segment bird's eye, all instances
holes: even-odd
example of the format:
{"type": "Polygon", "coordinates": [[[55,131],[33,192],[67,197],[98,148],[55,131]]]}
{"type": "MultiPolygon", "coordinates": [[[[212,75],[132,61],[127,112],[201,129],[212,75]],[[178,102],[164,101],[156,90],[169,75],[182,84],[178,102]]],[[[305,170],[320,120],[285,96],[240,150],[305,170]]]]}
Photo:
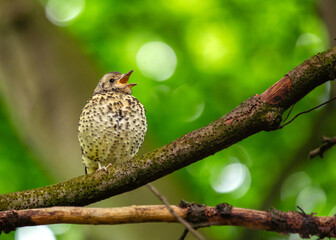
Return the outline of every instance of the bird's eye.
{"type": "Polygon", "coordinates": [[[111,83],[115,82],[114,81],[114,79],[112,78],[108,81],[111,83]]]}

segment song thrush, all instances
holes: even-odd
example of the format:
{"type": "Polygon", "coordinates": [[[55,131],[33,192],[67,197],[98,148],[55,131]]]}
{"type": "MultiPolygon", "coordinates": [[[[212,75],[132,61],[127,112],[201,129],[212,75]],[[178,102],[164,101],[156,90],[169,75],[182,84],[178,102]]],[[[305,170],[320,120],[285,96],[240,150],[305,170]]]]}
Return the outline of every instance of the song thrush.
{"type": "Polygon", "coordinates": [[[145,115],[145,110],[143,106],[135,97],[131,96],[132,91],[131,88],[138,84],[127,84],[129,77],[133,71],[123,74],[116,72],[111,72],[106,74],[102,77],[94,91],[93,95],[86,103],[82,111],[79,121],[78,132],[78,136],[82,153],[82,161],[85,166],[85,173],[94,173],[97,169],[106,168],[110,164],[129,160],[135,156],[143,142],[147,129],[147,123],[145,115]]]}

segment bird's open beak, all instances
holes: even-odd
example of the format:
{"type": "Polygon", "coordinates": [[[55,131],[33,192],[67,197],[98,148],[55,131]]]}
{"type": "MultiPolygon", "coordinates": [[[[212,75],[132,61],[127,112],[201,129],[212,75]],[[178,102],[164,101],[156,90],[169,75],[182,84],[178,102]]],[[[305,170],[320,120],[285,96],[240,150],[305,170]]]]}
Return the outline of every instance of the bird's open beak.
{"type": "Polygon", "coordinates": [[[132,69],[131,71],[125,74],[119,79],[118,83],[121,84],[125,85],[130,88],[131,88],[136,85],[138,84],[135,83],[131,84],[127,84],[129,78],[133,71],[132,69]]]}

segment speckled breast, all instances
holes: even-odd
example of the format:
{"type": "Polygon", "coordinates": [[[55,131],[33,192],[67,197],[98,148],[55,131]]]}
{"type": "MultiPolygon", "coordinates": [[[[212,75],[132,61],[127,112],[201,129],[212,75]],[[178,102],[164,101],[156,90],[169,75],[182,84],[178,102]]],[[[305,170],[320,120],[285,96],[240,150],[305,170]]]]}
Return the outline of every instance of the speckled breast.
{"type": "Polygon", "coordinates": [[[98,93],[88,100],[81,114],[78,129],[78,136],[82,153],[82,159],[85,166],[89,168],[98,168],[98,160],[103,167],[110,163],[114,163],[122,161],[127,161],[135,156],[143,142],[147,129],[147,123],[145,115],[145,110],[142,104],[134,97],[128,94],[113,92],[98,93]]]}

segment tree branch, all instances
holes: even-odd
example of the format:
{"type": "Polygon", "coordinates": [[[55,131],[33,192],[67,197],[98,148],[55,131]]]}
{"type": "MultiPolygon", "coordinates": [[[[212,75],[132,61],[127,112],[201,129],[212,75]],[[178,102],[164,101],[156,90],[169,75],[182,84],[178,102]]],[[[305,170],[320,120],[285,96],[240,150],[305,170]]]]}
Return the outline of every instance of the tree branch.
{"type": "Polygon", "coordinates": [[[246,100],[232,111],[202,128],[193,131],[179,138],[168,144],[142,156],[136,157],[130,161],[111,166],[108,174],[104,171],[71,179],[67,181],[44,187],[25,191],[0,195],[0,210],[36,208],[55,206],[84,206],[139,187],[204,158],[232,145],[260,131],[270,131],[279,129],[279,126],[283,112],[315,88],[327,81],[335,78],[336,48],[332,48],[307,60],[287,74],[280,80],[260,95],[256,95],[246,100]]]}
{"type": "Polygon", "coordinates": [[[205,238],[199,233],[185,220],[177,214],[174,211],[171,207],[167,199],[162,195],[159,192],[152,184],[148,183],[146,185],[152,193],[158,197],[165,205],[169,211],[180,223],[184,225],[186,229],[192,233],[195,237],[196,239],[201,240],[205,240],[205,238]]]}
{"type": "MultiPolygon", "coordinates": [[[[336,225],[336,217],[317,217],[312,214],[308,215],[303,212],[298,213],[294,211],[284,212],[273,209],[269,211],[259,211],[251,209],[237,208],[225,203],[212,207],[184,202],[179,206],[170,206],[178,216],[184,219],[196,227],[202,227],[214,225],[224,225],[241,226],[253,229],[272,231],[285,234],[293,233],[297,233],[304,238],[308,238],[313,235],[322,237],[336,237],[335,227],[336,225]]],[[[23,210],[10,210],[0,212],[0,234],[2,231],[7,233],[14,230],[18,227],[40,225],[65,223],[72,224],[110,225],[131,223],[150,222],[180,222],[170,212],[165,205],[148,205],[146,206],[135,206],[116,208],[93,208],[71,207],[57,207],[23,210]]]]}
{"type": "Polygon", "coordinates": [[[322,141],[323,145],[318,148],[314,149],[315,150],[310,151],[308,157],[311,159],[317,156],[320,156],[322,159],[325,152],[326,151],[335,145],[336,145],[336,137],[329,138],[324,136],[323,138],[322,136],[322,141]]]}

